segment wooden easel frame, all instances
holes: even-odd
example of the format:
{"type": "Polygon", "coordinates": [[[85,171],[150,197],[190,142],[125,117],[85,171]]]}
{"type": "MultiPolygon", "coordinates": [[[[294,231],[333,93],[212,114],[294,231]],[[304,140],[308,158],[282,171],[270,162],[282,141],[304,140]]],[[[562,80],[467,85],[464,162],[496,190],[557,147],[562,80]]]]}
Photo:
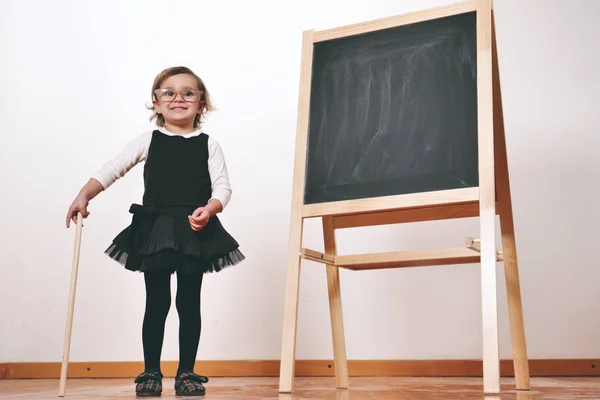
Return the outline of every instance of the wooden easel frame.
{"type": "Polygon", "coordinates": [[[491,0],[470,0],[441,7],[323,31],[306,30],[303,34],[302,56],[294,173],[289,240],[279,392],[291,393],[294,379],[300,271],[301,258],[326,264],[334,355],[335,382],[337,388],[348,388],[348,370],[343,325],[339,268],[362,270],[472,263],[481,263],[483,358],[483,389],[486,394],[500,394],[500,366],[498,342],[496,262],[504,261],[516,388],[520,390],[530,390],[530,380],[522,308],[508,168],[494,22],[491,0]],[[305,205],[303,201],[305,178],[313,47],[314,43],[474,11],[477,16],[477,68],[479,187],[471,188],[305,205]],[[480,239],[468,238],[465,247],[446,249],[338,256],[336,250],[335,229],[460,218],[480,217],[480,239]],[[324,253],[302,248],[304,218],[322,217],[324,240],[324,253]],[[495,245],[495,220],[497,213],[500,219],[503,252],[497,252],[495,245]]]}

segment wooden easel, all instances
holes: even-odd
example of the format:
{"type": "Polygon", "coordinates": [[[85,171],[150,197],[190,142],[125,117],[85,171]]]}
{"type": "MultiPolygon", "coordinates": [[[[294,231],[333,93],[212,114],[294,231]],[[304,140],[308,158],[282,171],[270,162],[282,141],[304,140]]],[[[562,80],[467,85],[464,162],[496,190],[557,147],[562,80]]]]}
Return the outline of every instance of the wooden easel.
{"type": "Polygon", "coordinates": [[[319,32],[308,30],[303,33],[302,59],[299,98],[294,175],[289,240],[279,392],[286,393],[292,392],[295,369],[295,356],[301,258],[326,264],[334,355],[335,380],[337,388],[348,388],[348,370],[343,325],[339,268],[361,271],[374,269],[476,263],[481,265],[483,349],[483,387],[486,394],[500,394],[500,366],[498,342],[496,262],[504,261],[514,366],[517,390],[529,390],[530,386],[511,198],[494,23],[491,0],[471,0],[447,6],[319,32]],[[479,187],[305,205],[303,201],[306,168],[313,46],[317,42],[425,21],[473,11],[477,17],[477,98],[479,187]],[[443,249],[337,256],[335,234],[336,229],[411,222],[440,220],[467,217],[480,217],[480,239],[468,238],[464,247],[443,249]],[[302,248],[303,220],[317,217],[323,219],[324,253],[302,248]],[[500,220],[503,252],[497,252],[495,245],[495,218],[497,214],[500,220]]]}

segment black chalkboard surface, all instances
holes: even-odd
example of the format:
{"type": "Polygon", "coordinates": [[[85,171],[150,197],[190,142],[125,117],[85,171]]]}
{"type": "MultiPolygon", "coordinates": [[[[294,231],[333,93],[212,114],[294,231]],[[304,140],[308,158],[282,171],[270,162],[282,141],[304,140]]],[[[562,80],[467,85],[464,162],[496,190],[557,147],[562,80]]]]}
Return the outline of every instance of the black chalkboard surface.
{"type": "Polygon", "coordinates": [[[307,160],[304,203],[309,204],[478,186],[476,12],[470,12],[449,17],[348,37],[315,43],[313,49],[307,160]]]}

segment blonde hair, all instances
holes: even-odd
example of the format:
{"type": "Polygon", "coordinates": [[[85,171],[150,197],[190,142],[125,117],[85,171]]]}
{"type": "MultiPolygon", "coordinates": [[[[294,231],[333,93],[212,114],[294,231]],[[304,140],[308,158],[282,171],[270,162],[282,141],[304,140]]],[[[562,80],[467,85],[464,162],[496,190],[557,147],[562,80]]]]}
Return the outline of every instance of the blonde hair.
{"type": "MultiPolygon", "coordinates": [[[[183,74],[188,74],[193,76],[196,80],[198,84],[198,87],[202,92],[200,99],[200,107],[201,113],[196,115],[194,122],[194,129],[200,126],[203,118],[207,113],[214,110],[210,97],[210,94],[201,78],[190,69],[183,66],[169,67],[157,75],[152,86],[151,95],[152,101],[157,100],[154,92],[158,89],[165,80],[172,76],[183,74]]],[[[163,116],[155,112],[153,105],[147,107],[148,109],[153,111],[149,121],[156,119],[156,124],[161,127],[165,127],[165,120],[163,116]]]]}

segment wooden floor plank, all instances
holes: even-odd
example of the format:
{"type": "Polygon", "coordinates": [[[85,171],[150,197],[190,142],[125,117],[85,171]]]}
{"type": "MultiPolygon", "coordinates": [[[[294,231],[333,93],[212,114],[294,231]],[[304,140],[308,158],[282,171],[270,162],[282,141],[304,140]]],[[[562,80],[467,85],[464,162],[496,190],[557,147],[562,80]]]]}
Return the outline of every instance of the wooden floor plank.
{"type": "MultiPolygon", "coordinates": [[[[216,400],[265,400],[269,399],[286,400],[314,399],[323,400],[422,400],[475,399],[482,400],[495,399],[495,397],[483,396],[481,379],[473,378],[407,378],[389,377],[367,378],[349,378],[350,389],[335,389],[335,381],[333,377],[325,378],[296,378],[292,394],[278,394],[278,377],[270,378],[213,378],[206,384],[207,392],[205,399],[216,400]]],[[[600,378],[533,378],[530,392],[516,392],[513,378],[503,378],[501,382],[503,390],[501,400],[518,400],[595,399],[600,398],[600,378]]],[[[135,399],[134,384],[131,379],[78,379],[67,381],[66,400],[135,399]]],[[[58,398],[58,379],[34,380],[6,380],[0,381],[0,397],[4,400],[21,400],[25,399],[48,400],[58,398]]],[[[163,382],[162,399],[180,399],[173,392],[173,378],[166,378],[163,382]]]]}

